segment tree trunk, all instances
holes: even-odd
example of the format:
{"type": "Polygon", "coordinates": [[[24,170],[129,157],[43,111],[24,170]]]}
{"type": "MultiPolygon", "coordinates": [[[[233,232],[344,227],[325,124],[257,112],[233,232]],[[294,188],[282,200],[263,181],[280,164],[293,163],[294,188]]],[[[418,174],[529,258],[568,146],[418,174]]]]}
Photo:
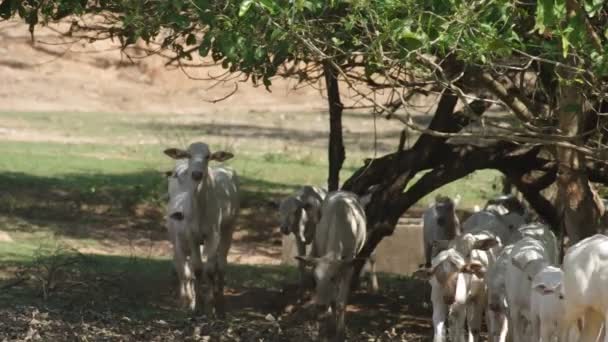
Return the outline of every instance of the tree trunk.
{"type": "MultiPolygon", "coordinates": [[[[561,220],[562,227],[568,235],[571,244],[597,233],[600,222],[600,216],[599,203],[596,202],[597,196],[591,186],[585,163],[585,156],[580,152],[566,147],[557,147],[556,154],[558,163],[557,182],[558,189],[556,206],[561,220]]],[[[572,72],[563,72],[564,81],[560,85],[560,91],[558,113],[559,127],[562,135],[573,137],[573,143],[580,146],[584,144],[583,135],[587,122],[593,114],[587,110],[585,97],[580,85],[574,84],[572,72]]]]}
{"type": "Polygon", "coordinates": [[[342,119],[343,105],[340,98],[339,86],[336,71],[329,63],[324,63],[324,72],[329,109],[330,128],[328,150],[329,171],[328,180],[328,191],[334,191],[339,189],[339,174],[345,158],[345,151],[343,142],[342,127],[342,119]]]}

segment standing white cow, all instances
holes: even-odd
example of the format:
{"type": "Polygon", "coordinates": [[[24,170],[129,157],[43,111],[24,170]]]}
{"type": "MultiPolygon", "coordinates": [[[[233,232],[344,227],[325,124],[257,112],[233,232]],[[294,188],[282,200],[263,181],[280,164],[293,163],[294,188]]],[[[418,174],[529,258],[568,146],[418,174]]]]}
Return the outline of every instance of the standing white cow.
{"type": "Polygon", "coordinates": [[[500,246],[500,241],[494,236],[482,233],[474,235],[467,233],[451,241],[447,249],[443,250],[432,259],[432,266],[428,269],[422,269],[416,272],[415,276],[428,278],[431,285],[431,299],[433,306],[433,312],[434,342],[446,342],[446,324],[449,320],[449,333],[451,341],[478,341],[481,327],[483,314],[486,308],[487,295],[484,278],[486,270],[493,264],[495,258],[493,249],[500,246]],[[465,322],[469,330],[465,330],[465,322]]]}
{"type": "Polygon", "coordinates": [[[353,262],[365,243],[366,235],[366,220],[365,213],[356,194],[344,191],[338,191],[328,195],[324,201],[322,207],[321,219],[317,227],[310,257],[297,256],[297,258],[308,266],[312,266],[316,285],[314,301],[324,312],[320,326],[319,334],[322,339],[334,341],[343,341],[345,337],[345,312],[353,270],[353,262]]]}
{"type": "Polygon", "coordinates": [[[498,255],[494,264],[490,266],[486,274],[488,315],[488,336],[489,342],[506,342],[508,337],[508,304],[506,299],[505,278],[505,274],[507,266],[511,261],[511,254],[513,249],[513,245],[509,245],[504,247],[498,255]]]}
{"type": "Polygon", "coordinates": [[[531,320],[534,328],[532,338],[533,341],[551,342],[555,337],[561,342],[565,342],[577,332],[573,330],[571,333],[566,329],[561,329],[564,324],[565,303],[562,289],[563,281],[563,272],[559,267],[553,266],[545,266],[532,280],[532,290],[530,301],[531,320]]]}
{"type": "Polygon", "coordinates": [[[203,298],[205,311],[210,314],[214,309],[217,316],[221,317],[225,315],[224,295],[223,293],[225,268],[227,264],[227,256],[231,243],[236,218],[239,208],[239,182],[236,174],[232,169],[221,167],[209,167],[209,161],[224,161],[234,157],[231,153],[220,151],[211,153],[208,145],[198,142],[190,145],[187,150],[174,148],[166,149],[164,153],[174,159],[187,159],[187,166],[178,160],[175,175],[177,182],[170,182],[170,202],[179,197],[171,194],[177,188],[184,199],[183,213],[174,212],[169,214],[170,218],[185,222],[172,228],[174,245],[174,260],[180,281],[180,294],[185,295],[191,310],[198,310],[201,297],[200,283],[203,279],[207,285],[203,298]],[[204,248],[201,257],[201,244],[204,248]],[[194,289],[189,293],[186,289],[194,289]]]}
{"type": "Polygon", "coordinates": [[[491,232],[500,238],[504,246],[514,241],[511,239],[512,235],[518,228],[526,223],[527,216],[524,208],[518,200],[511,196],[503,196],[489,201],[483,210],[473,213],[462,225],[462,233],[485,230],[491,232]]]}
{"type": "Polygon", "coordinates": [[[455,208],[460,199],[460,195],[454,200],[444,196],[437,196],[434,203],[423,213],[423,243],[425,259],[424,267],[430,267],[433,254],[433,242],[440,240],[452,240],[461,233],[459,220],[455,212],[455,208]]]}
{"type": "MultiPolygon", "coordinates": [[[[600,329],[604,323],[604,330],[608,325],[608,293],[606,289],[608,282],[608,236],[597,234],[582,240],[570,247],[564,258],[563,267],[564,276],[563,287],[565,310],[563,330],[571,328],[579,319],[583,318],[583,330],[579,342],[596,342],[600,334],[600,329]]],[[[608,334],[605,333],[604,342],[608,341],[608,334]]]]}
{"type": "MultiPolygon", "coordinates": [[[[321,205],[327,194],[325,190],[321,188],[310,186],[302,186],[298,191],[282,200],[279,207],[280,230],[283,235],[294,234],[298,256],[306,256],[306,246],[312,242],[316,228],[321,216],[321,205]]],[[[300,273],[300,283],[303,288],[305,287],[305,268],[303,263],[298,260],[298,265],[300,273]]]]}
{"type": "Polygon", "coordinates": [[[515,341],[531,341],[531,336],[537,335],[538,326],[531,321],[530,304],[530,300],[532,288],[532,280],[545,266],[555,265],[557,261],[556,257],[557,253],[555,236],[549,231],[547,226],[547,239],[541,240],[530,236],[526,236],[515,244],[511,256],[511,263],[507,265],[505,276],[506,293],[509,309],[509,329],[511,329],[515,341]]]}

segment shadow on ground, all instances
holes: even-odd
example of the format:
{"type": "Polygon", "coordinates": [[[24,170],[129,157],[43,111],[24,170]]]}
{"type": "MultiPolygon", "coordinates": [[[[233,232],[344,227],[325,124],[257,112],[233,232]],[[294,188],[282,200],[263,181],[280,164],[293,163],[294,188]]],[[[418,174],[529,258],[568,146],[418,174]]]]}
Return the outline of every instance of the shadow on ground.
{"type": "MultiPolygon", "coordinates": [[[[35,339],[37,335],[43,340],[102,340],[197,341],[202,340],[221,341],[315,341],[314,313],[298,304],[297,288],[293,284],[298,277],[294,268],[229,265],[226,289],[228,316],[227,321],[219,321],[198,315],[193,316],[178,308],[176,288],[169,260],[134,258],[100,255],[69,254],[64,260],[73,260],[56,270],[52,287],[47,287],[47,299],[42,298],[42,284],[50,279],[46,265],[51,264],[58,254],[42,255],[31,264],[22,268],[16,275],[28,278],[21,283],[12,283],[13,279],[0,281],[0,336],[9,340],[35,339]]],[[[412,279],[382,275],[380,279],[382,288],[380,294],[369,294],[362,290],[352,294],[348,308],[347,323],[351,341],[427,341],[430,331],[429,310],[420,298],[428,298],[428,290],[424,283],[412,279]]]]}
{"type": "MultiPolygon", "coordinates": [[[[163,175],[156,171],[140,171],[142,172],[119,174],[67,174],[60,177],[43,177],[22,173],[4,172],[0,174],[0,217],[4,223],[1,229],[10,232],[32,233],[39,229],[47,229],[57,236],[81,239],[107,240],[125,244],[138,239],[157,241],[166,239],[166,232],[164,226],[164,204],[162,197],[166,191],[166,181],[163,175]]],[[[273,237],[278,238],[275,209],[270,206],[268,199],[277,199],[292,188],[284,184],[262,181],[241,176],[242,188],[242,210],[239,220],[240,236],[248,241],[257,242],[267,241],[273,237]]]]}

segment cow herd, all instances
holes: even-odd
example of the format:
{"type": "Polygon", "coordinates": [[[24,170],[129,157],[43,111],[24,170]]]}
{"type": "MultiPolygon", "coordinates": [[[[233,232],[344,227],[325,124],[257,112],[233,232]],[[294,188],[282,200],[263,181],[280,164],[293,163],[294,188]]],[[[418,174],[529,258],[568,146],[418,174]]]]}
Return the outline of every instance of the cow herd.
{"type": "Polygon", "coordinates": [[[608,237],[599,234],[580,241],[569,248],[560,267],[558,241],[547,225],[531,220],[525,209],[515,197],[503,196],[488,202],[484,209],[473,214],[460,227],[454,211],[454,201],[444,197],[438,197],[425,213],[423,222],[424,244],[428,251],[426,263],[415,273],[416,277],[427,279],[431,286],[431,298],[433,313],[434,342],[449,341],[479,341],[484,316],[486,322],[488,340],[492,342],[581,341],[608,341],[608,335],[601,329],[608,321],[608,237]]]}
{"type": "MultiPolygon", "coordinates": [[[[597,235],[581,241],[569,248],[560,268],[556,236],[541,222],[533,222],[522,204],[511,195],[489,200],[484,209],[474,213],[461,224],[454,211],[459,200],[440,196],[423,214],[423,241],[425,260],[415,275],[430,282],[434,341],[479,341],[484,317],[490,341],[595,341],[602,336],[608,342],[608,336],[601,329],[608,320],[608,292],[604,291],[608,281],[608,236],[597,235]]],[[[198,142],[190,145],[186,150],[171,148],[163,152],[175,160],[175,167],[168,174],[168,198],[166,222],[174,252],[174,265],[179,281],[179,293],[183,304],[193,311],[203,310],[220,318],[225,315],[223,287],[228,254],[239,208],[239,182],[235,170],[220,166],[211,166],[210,162],[221,162],[234,157],[231,153],[220,151],[212,153],[206,144],[198,142]]],[[[301,290],[314,286],[313,301],[319,313],[319,335],[322,340],[342,341],[345,337],[345,311],[355,261],[366,240],[365,206],[370,200],[346,191],[327,192],[320,188],[305,186],[281,202],[279,207],[280,229],[283,234],[293,234],[296,241],[301,290]]],[[[370,275],[374,290],[377,282],[372,258],[370,275]]]]}

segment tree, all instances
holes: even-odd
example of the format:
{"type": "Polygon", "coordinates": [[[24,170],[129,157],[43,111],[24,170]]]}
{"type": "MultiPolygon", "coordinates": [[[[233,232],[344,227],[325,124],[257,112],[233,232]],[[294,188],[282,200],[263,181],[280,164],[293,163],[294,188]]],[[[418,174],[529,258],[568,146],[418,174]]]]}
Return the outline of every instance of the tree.
{"type": "Polygon", "coordinates": [[[340,1],[301,0],[245,0],[238,2],[196,0],[146,1],[2,0],[0,13],[5,19],[16,13],[29,23],[33,33],[35,25],[66,18],[73,21],[68,34],[89,39],[119,39],[125,47],[140,38],[152,44],[163,33],[157,49],[171,52],[170,62],[186,68],[195,59],[193,55],[208,56],[242,78],[270,89],[272,76],[293,77],[304,83],[326,78],[333,131],[329,148],[331,169],[329,182],[332,189],[338,185],[337,171],[344,157],[344,150],[338,134],[342,108],[338,90],[338,79],[353,91],[358,102],[371,107],[374,116],[395,120],[407,129],[423,133],[413,147],[369,160],[344,183],[342,188],[361,194],[373,191],[371,204],[367,209],[370,236],[360,256],[367,258],[384,237],[391,234],[399,217],[411,206],[431,191],[480,169],[492,168],[501,171],[522,194],[539,215],[557,231],[565,228],[573,242],[596,232],[604,210],[589,181],[607,183],[606,161],[602,154],[608,141],[605,98],[608,69],[605,39],[607,8],[601,0],[541,0],[534,2],[499,0],[468,1],[366,0],[340,1]],[[408,114],[413,97],[439,93],[437,108],[428,127],[417,126],[408,114]],[[539,192],[553,183],[558,186],[558,200],[555,204],[539,192]],[[491,105],[507,109],[511,116],[488,116],[486,111],[491,105]],[[92,15],[98,19],[92,24],[79,18],[92,15]],[[413,184],[414,176],[422,172],[426,173],[413,184]],[[455,137],[468,143],[452,143],[455,137]]]}

